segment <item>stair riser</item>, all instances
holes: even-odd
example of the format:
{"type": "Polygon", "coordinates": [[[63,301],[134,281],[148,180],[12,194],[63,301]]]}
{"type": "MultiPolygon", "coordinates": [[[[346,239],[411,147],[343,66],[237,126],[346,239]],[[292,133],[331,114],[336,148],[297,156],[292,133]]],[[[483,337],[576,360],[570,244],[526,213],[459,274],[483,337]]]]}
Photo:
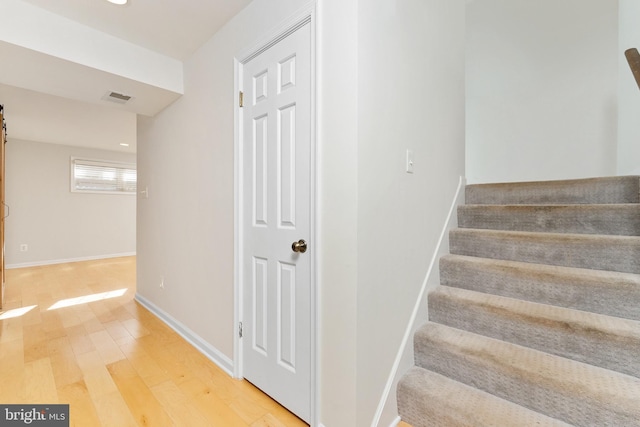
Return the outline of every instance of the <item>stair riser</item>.
{"type": "Polygon", "coordinates": [[[511,402],[501,399],[429,371],[414,366],[398,384],[398,408],[404,422],[408,422],[413,427],[481,427],[526,426],[571,427],[565,423],[524,408],[511,402]]]}
{"type": "Polygon", "coordinates": [[[610,177],[578,180],[516,183],[502,184],[490,184],[470,185],[466,187],[465,198],[467,204],[493,204],[497,205],[516,204],[607,204],[636,203],[640,202],[640,178],[635,176],[627,177],[610,177]]]}
{"type": "MultiPolygon", "coordinates": [[[[561,316],[546,316],[545,310],[558,312],[563,309],[534,305],[534,310],[528,310],[530,303],[515,303],[515,309],[457,299],[443,293],[434,293],[429,296],[429,320],[449,326],[520,345],[634,376],[640,377],[640,326],[627,321],[628,329],[621,331],[608,329],[607,316],[602,316],[589,323],[580,321],[580,312],[568,313],[563,321],[561,316]]],[[[626,322],[622,320],[611,319],[615,322],[626,322]]]]}
{"type": "Polygon", "coordinates": [[[619,235],[640,236],[640,205],[636,204],[631,205],[565,206],[493,206],[473,205],[459,206],[458,211],[458,223],[461,228],[491,229],[500,230],[539,232],[589,234],[619,235]]]}
{"type": "Polygon", "coordinates": [[[479,427],[471,421],[462,419],[457,413],[449,410],[444,410],[442,405],[438,406],[429,401],[434,395],[428,395],[426,399],[423,396],[424,389],[418,386],[412,385],[407,385],[401,382],[398,386],[397,392],[398,398],[398,411],[402,416],[402,420],[414,427],[479,427]]]}
{"type": "Polygon", "coordinates": [[[486,260],[470,257],[449,256],[440,259],[440,280],[442,285],[454,287],[530,301],[636,320],[640,320],[640,281],[640,276],[630,274],[558,267],[551,267],[497,260],[486,260]]]}
{"type": "MultiPolygon", "coordinates": [[[[566,384],[554,379],[542,378],[538,375],[520,367],[526,362],[517,351],[512,354],[494,354],[492,347],[479,349],[466,347],[455,339],[446,341],[418,332],[414,340],[416,365],[536,411],[574,425],[598,427],[607,426],[640,426],[640,411],[630,397],[623,404],[624,394],[614,397],[601,394],[599,388],[594,389],[586,384],[582,385],[571,383],[566,384]]],[[[639,384],[635,381],[633,395],[637,395],[639,384]]],[[[544,369],[551,369],[555,362],[549,362],[544,369]]],[[[535,352],[546,359],[555,357],[535,352]]],[[[505,347],[496,340],[493,345],[505,347]]],[[[577,365],[582,365],[577,362],[571,362],[577,365]]]]}
{"type": "Polygon", "coordinates": [[[451,253],[462,255],[563,266],[634,273],[640,273],[640,238],[624,236],[595,236],[571,234],[529,233],[459,229],[451,230],[449,240],[451,253]]]}

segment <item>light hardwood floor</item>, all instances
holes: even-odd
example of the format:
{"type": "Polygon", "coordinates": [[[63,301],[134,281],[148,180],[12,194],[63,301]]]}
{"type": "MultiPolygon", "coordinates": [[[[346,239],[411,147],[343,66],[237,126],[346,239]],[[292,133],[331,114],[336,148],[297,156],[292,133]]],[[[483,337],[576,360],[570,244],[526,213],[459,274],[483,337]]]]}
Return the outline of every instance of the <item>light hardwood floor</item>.
{"type": "Polygon", "coordinates": [[[162,322],[133,300],[135,293],[135,257],[126,257],[103,260],[6,270],[6,305],[0,313],[0,403],[70,403],[71,425],[80,427],[109,426],[149,426],[154,427],[177,426],[266,427],[301,426],[305,424],[248,382],[233,379],[191,346],[162,322]]]}

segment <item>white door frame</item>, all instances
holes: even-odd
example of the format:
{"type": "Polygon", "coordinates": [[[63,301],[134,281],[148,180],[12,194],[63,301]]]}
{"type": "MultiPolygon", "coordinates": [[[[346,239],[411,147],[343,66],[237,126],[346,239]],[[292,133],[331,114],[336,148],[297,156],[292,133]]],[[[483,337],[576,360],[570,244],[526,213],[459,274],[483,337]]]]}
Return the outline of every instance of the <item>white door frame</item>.
{"type": "Polygon", "coordinates": [[[319,398],[318,363],[319,358],[318,309],[317,264],[319,249],[317,234],[316,212],[317,206],[317,117],[316,76],[317,72],[316,49],[316,1],[314,0],[270,32],[262,37],[252,46],[243,50],[234,57],[234,200],[235,207],[234,222],[234,245],[235,249],[234,260],[234,343],[233,374],[235,378],[243,379],[243,353],[239,333],[239,324],[244,320],[243,307],[243,279],[242,271],[243,238],[242,219],[244,214],[242,205],[244,184],[243,155],[243,122],[242,111],[239,105],[239,94],[242,89],[244,64],[288,36],[307,23],[310,23],[311,43],[310,49],[311,65],[311,93],[310,178],[310,239],[314,247],[310,252],[311,284],[311,335],[310,340],[311,370],[310,411],[311,426],[319,425],[318,414],[319,398]]]}

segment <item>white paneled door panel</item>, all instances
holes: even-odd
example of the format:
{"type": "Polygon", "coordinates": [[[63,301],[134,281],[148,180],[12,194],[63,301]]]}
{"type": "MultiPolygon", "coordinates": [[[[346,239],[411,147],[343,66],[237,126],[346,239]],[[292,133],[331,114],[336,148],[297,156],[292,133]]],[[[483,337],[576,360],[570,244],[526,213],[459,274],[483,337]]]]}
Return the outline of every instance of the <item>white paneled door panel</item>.
{"type": "Polygon", "coordinates": [[[242,233],[243,237],[242,267],[243,287],[243,376],[303,419],[309,423],[311,403],[311,255],[314,244],[310,240],[311,95],[310,24],[306,24],[244,64],[242,71],[242,89],[244,93],[244,105],[242,109],[243,211],[242,233]],[[308,252],[294,252],[292,244],[303,239],[309,247],[308,252]]]}

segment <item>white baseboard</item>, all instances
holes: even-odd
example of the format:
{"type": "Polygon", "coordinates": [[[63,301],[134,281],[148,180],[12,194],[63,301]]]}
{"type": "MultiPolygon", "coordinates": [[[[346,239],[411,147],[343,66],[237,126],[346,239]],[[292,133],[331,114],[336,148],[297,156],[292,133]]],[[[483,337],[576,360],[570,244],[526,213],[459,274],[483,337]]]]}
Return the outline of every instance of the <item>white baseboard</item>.
{"type": "Polygon", "coordinates": [[[112,254],[84,257],[63,259],[51,260],[37,261],[22,263],[7,264],[5,267],[7,269],[12,269],[39,266],[59,264],[66,263],[87,261],[105,259],[122,257],[135,256],[137,252],[127,252],[125,253],[112,254]]]}
{"type": "Polygon", "coordinates": [[[233,377],[233,361],[208,343],[183,324],[158,307],[140,294],[136,293],[135,300],[170,327],[209,359],[229,375],[233,377]]]}
{"type": "Polygon", "coordinates": [[[397,418],[393,420],[389,427],[397,427],[401,420],[402,419],[398,416],[397,418]]]}

